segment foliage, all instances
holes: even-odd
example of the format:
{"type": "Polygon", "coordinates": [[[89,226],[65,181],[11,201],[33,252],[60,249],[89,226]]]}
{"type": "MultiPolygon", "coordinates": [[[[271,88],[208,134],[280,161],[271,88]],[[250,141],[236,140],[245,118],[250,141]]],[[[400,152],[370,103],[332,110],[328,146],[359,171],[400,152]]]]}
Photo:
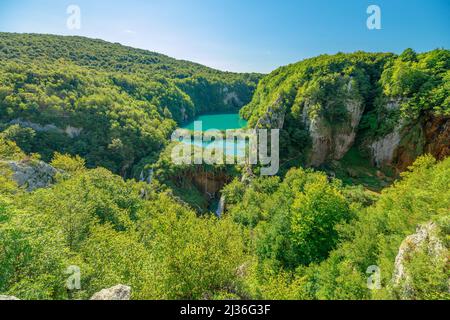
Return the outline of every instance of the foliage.
{"type": "Polygon", "coordinates": [[[343,195],[339,183],[328,183],[326,175],[293,168],[281,184],[277,178],[262,178],[252,183],[252,188],[247,188],[239,200],[235,192],[240,193],[241,188],[236,181],[225,188],[225,196],[239,201],[230,204],[229,213],[237,222],[255,229],[256,234],[255,245],[259,258],[271,260],[274,264],[289,269],[294,269],[299,266],[321,261],[327,257],[329,251],[336,245],[338,237],[335,227],[351,217],[349,205],[343,195]]]}
{"type": "Polygon", "coordinates": [[[429,110],[439,115],[450,116],[450,53],[448,50],[440,49],[421,54],[417,54],[411,49],[407,49],[392,63],[385,69],[381,77],[381,82],[383,86],[385,94],[390,97],[399,97],[405,100],[402,105],[402,113],[404,117],[416,117],[425,111],[429,110]]]}
{"type": "Polygon", "coordinates": [[[104,167],[123,176],[138,175],[144,163],[155,161],[158,154],[166,144],[175,127],[201,113],[216,111],[235,111],[249,101],[259,78],[258,74],[238,74],[218,71],[190,62],[176,60],[160,54],[80,37],[0,33],[0,129],[5,137],[15,142],[26,152],[38,152],[49,162],[55,151],[84,157],[88,167],[104,167]]]}
{"type": "Polygon", "coordinates": [[[239,179],[239,167],[174,165],[170,158],[173,145],[167,140],[177,125],[201,112],[235,110],[250,100],[259,75],[224,73],[189,62],[175,60],[159,54],[86,38],[0,34],[0,293],[14,295],[22,299],[87,299],[95,292],[121,283],[132,287],[132,299],[403,299],[402,290],[392,281],[400,244],[422,224],[432,222],[439,226],[436,236],[446,254],[438,257],[422,246],[409,256],[404,265],[415,299],[448,299],[448,269],[450,185],[450,158],[438,162],[430,156],[421,157],[398,181],[378,194],[354,185],[361,182],[377,190],[385,185],[372,180],[378,173],[367,167],[364,159],[354,147],[341,162],[348,168],[331,167],[340,178],[343,170],[350,168],[365,173],[365,180],[331,178],[323,172],[291,167],[300,165],[303,151],[309,146],[308,133],[298,120],[319,116],[337,127],[348,121],[346,103],[350,100],[364,103],[366,110],[359,129],[369,138],[389,132],[400,120],[412,119],[427,112],[448,117],[448,49],[418,54],[408,49],[402,55],[361,53],[326,55],[281,68],[262,79],[251,102],[241,111],[254,127],[265,114],[274,115],[286,112],[282,145],[285,163],[280,176],[239,179]],[[28,193],[17,187],[9,162],[40,158],[36,151],[60,173],[53,185],[28,193]],[[193,189],[193,180],[197,174],[221,174],[232,180],[222,191],[226,200],[224,212],[220,219],[202,211],[201,217],[191,208],[204,206],[202,194],[193,189]],[[78,266],[81,272],[81,290],[72,290],[66,286],[69,266],[78,266]],[[381,271],[381,290],[367,288],[368,266],[378,266],[381,271]],[[386,101],[401,101],[401,110],[385,113],[386,101]],[[126,180],[143,172],[153,172],[147,181],[126,180]]]}

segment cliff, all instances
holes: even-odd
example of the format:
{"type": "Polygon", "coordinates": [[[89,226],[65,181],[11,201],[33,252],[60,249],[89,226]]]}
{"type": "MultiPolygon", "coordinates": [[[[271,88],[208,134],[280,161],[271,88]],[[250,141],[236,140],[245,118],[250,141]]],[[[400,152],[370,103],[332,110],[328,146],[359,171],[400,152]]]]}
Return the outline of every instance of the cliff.
{"type": "Polygon", "coordinates": [[[428,153],[440,160],[450,155],[450,107],[448,103],[450,63],[450,50],[436,50],[422,54],[416,54],[411,50],[407,50],[402,55],[358,53],[350,54],[325,55],[280,68],[261,80],[252,101],[240,112],[249,122],[250,126],[257,127],[283,129],[280,155],[282,162],[288,162],[293,156],[303,160],[303,165],[317,167],[342,159],[353,146],[357,148],[368,165],[383,169],[393,168],[395,173],[403,172],[420,155],[428,153]]]}

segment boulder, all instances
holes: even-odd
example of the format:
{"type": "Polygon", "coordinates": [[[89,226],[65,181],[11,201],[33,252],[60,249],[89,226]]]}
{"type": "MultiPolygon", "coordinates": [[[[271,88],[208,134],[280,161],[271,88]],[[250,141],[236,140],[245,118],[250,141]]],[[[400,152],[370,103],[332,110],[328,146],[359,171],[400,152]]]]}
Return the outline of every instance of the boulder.
{"type": "Polygon", "coordinates": [[[128,286],[122,285],[118,285],[107,289],[104,289],[96,293],[92,296],[90,300],[130,300],[131,294],[131,288],[128,286]]]}
{"type": "Polygon", "coordinates": [[[37,189],[47,187],[54,183],[56,174],[58,173],[58,170],[46,163],[41,161],[29,160],[23,160],[21,161],[8,161],[7,163],[12,171],[13,173],[12,177],[19,187],[24,187],[29,193],[37,189]]]}
{"type": "Polygon", "coordinates": [[[21,300],[13,296],[0,295],[0,301],[13,300],[21,300]]]}
{"type": "Polygon", "coordinates": [[[415,233],[405,238],[400,247],[395,260],[392,282],[393,286],[399,293],[401,299],[414,299],[415,293],[415,289],[411,282],[410,275],[405,265],[416,254],[421,251],[427,252],[431,259],[443,259],[447,260],[447,250],[445,246],[438,236],[439,230],[438,226],[434,222],[430,222],[418,227],[415,233]]]}

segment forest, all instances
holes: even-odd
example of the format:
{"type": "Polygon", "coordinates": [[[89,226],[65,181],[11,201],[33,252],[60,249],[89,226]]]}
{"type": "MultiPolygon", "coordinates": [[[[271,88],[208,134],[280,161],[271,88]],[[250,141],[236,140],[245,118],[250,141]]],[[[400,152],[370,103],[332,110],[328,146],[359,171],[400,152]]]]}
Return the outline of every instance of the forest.
{"type": "Polygon", "coordinates": [[[416,300],[449,299],[450,193],[449,125],[450,111],[450,51],[441,48],[422,54],[407,48],[402,54],[357,52],[349,54],[324,55],[283,67],[267,75],[223,72],[147,51],[80,37],[0,33],[0,294],[27,300],[66,300],[87,299],[100,290],[120,284],[132,287],[132,300],[169,299],[379,300],[392,299],[416,300]],[[281,128],[281,170],[277,176],[259,177],[257,167],[241,166],[174,165],[170,160],[170,135],[175,129],[201,113],[240,112],[252,128],[281,128]],[[220,217],[213,212],[199,190],[193,192],[194,176],[220,176],[220,195],[226,202],[220,217]],[[392,157],[379,163],[374,145],[397,132],[399,137],[392,157]],[[81,287],[76,289],[67,287],[68,270],[75,265],[81,272],[81,287]],[[343,138],[353,137],[338,150],[333,142],[343,138]],[[331,143],[318,149],[317,133],[331,143]],[[310,123],[321,123],[319,132],[310,123]],[[351,110],[360,116],[355,122],[351,110]]]}
{"type": "Polygon", "coordinates": [[[260,74],[237,74],[221,72],[189,62],[180,61],[158,54],[97,40],[85,39],[78,37],[62,37],[47,35],[24,35],[0,33],[0,117],[1,129],[25,151],[39,153],[45,161],[49,161],[54,151],[81,155],[90,167],[104,167],[123,176],[138,177],[145,164],[155,160],[177,126],[199,114],[217,111],[236,111],[250,101],[260,74]]]}

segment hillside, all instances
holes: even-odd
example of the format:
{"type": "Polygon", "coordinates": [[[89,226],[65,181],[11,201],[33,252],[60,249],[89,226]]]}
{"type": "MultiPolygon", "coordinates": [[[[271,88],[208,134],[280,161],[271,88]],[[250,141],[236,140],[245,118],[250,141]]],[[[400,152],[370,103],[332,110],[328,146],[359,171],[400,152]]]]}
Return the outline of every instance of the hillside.
{"type": "Polygon", "coordinates": [[[409,49],[399,56],[392,54],[359,52],[350,54],[324,55],[277,69],[261,80],[252,101],[240,112],[252,125],[258,127],[282,128],[282,156],[286,167],[302,165],[327,168],[336,173],[342,168],[336,161],[348,156],[351,163],[365,162],[388,172],[392,170],[396,173],[403,171],[421,154],[429,153],[442,160],[450,154],[450,99],[450,51],[441,49],[419,54],[409,49]]]}
{"type": "Polygon", "coordinates": [[[54,151],[80,155],[86,159],[89,167],[103,166],[123,175],[137,175],[145,163],[156,158],[175,127],[199,114],[213,112],[236,112],[251,99],[255,87],[260,76],[256,74],[240,74],[218,71],[190,62],[176,60],[160,54],[87,38],[43,35],[0,33],[0,130],[5,130],[8,138],[17,142],[25,151],[40,153],[46,161],[50,159],[54,151]]]}
{"type": "Polygon", "coordinates": [[[255,179],[250,182],[234,181],[223,190],[227,200],[226,213],[219,219],[211,215],[199,216],[155,180],[150,184],[123,179],[102,168],[86,169],[83,159],[57,154],[49,165],[24,154],[15,144],[0,138],[0,294],[25,299],[87,299],[100,290],[121,284],[131,287],[131,299],[448,299],[448,279],[450,162],[448,158],[438,164],[432,157],[420,158],[400,181],[377,196],[357,187],[346,187],[338,180],[331,180],[323,173],[299,168],[290,170],[284,179],[276,177],[255,179]],[[51,173],[49,184],[30,191],[29,181],[20,180],[18,174],[27,171],[40,178],[51,173]],[[380,290],[371,290],[367,285],[367,271],[371,265],[381,269],[380,290]],[[67,289],[66,278],[75,271],[80,270],[81,284],[79,288],[67,289]]]}
{"type": "Polygon", "coordinates": [[[186,61],[176,60],[160,54],[86,38],[0,33],[0,298],[75,300],[111,295],[113,291],[133,300],[150,299],[312,299],[449,299],[450,200],[450,51],[441,49],[419,54],[409,49],[402,54],[356,52],[352,54],[324,55],[279,68],[268,75],[225,73],[186,61]],[[259,177],[257,167],[175,164],[171,156],[175,143],[168,143],[173,130],[198,114],[238,111],[248,120],[251,128],[281,128],[281,170],[277,176],[259,177]],[[79,287],[68,287],[67,279],[79,275],[79,287]],[[221,212],[214,215],[216,201],[221,212]]]}

